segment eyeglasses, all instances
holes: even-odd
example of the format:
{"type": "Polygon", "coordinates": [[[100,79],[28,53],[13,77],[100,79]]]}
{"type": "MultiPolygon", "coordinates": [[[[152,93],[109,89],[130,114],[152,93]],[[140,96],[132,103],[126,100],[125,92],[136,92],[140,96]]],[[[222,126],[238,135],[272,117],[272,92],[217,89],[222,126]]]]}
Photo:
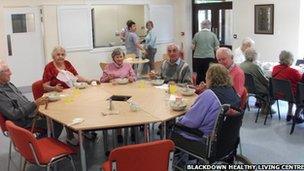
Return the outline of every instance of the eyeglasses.
{"type": "Polygon", "coordinates": [[[58,53],[55,55],[60,56],[66,56],[66,54],[64,53],[58,53]]]}
{"type": "Polygon", "coordinates": [[[168,49],[167,52],[172,53],[173,52],[174,53],[178,51],[177,49],[168,49]]]}

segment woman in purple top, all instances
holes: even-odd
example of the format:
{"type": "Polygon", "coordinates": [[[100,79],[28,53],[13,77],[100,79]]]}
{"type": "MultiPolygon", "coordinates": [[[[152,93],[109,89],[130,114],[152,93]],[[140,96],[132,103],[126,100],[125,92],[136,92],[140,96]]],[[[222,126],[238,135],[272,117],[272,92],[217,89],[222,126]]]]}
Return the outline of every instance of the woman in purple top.
{"type": "MultiPolygon", "coordinates": [[[[240,106],[240,99],[235,90],[233,89],[230,76],[229,75],[229,71],[223,66],[219,64],[212,64],[209,68],[206,74],[206,84],[207,88],[204,92],[199,95],[194,103],[186,114],[179,121],[179,123],[186,126],[190,128],[196,128],[203,132],[204,135],[209,135],[212,133],[216,119],[220,111],[222,104],[230,104],[231,106],[239,108],[240,106]]],[[[196,138],[189,136],[185,134],[181,134],[186,138],[196,140],[196,138]]]]}
{"type": "Polygon", "coordinates": [[[136,81],[136,76],[134,71],[132,68],[131,64],[123,62],[125,55],[125,53],[119,48],[115,48],[117,49],[114,49],[111,55],[113,60],[114,61],[106,66],[102,76],[100,80],[100,82],[109,82],[113,79],[120,78],[128,78],[129,82],[133,82],[136,81]]]}

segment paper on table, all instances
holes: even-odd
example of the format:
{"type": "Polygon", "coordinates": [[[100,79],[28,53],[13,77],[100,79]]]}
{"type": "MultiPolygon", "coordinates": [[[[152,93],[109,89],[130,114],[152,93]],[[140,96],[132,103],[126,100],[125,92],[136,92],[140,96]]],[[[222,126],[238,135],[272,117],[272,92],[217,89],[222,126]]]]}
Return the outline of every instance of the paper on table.
{"type": "Polygon", "coordinates": [[[84,119],[82,118],[74,118],[72,122],[73,123],[71,123],[66,126],[71,126],[82,123],[83,121],[84,123],[84,119]]]}
{"type": "Polygon", "coordinates": [[[168,90],[168,84],[164,84],[160,86],[153,86],[156,88],[161,89],[168,90]]]}
{"type": "Polygon", "coordinates": [[[170,95],[169,100],[170,101],[175,101],[176,100],[176,96],[174,95],[170,95]]]}

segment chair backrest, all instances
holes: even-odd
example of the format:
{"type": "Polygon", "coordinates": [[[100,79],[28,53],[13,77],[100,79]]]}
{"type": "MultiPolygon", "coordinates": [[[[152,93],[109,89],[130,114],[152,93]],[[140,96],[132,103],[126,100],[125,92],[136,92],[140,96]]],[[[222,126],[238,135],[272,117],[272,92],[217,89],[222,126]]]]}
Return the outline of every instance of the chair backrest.
{"type": "Polygon", "coordinates": [[[292,91],[291,86],[291,82],[288,80],[282,80],[274,78],[270,78],[271,93],[271,97],[276,100],[281,100],[290,102],[294,103],[295,101],[292,91]]]}
{"type": "Polygon", "coordinates": [[[251,74],[247,73],[245,73],[245,86],[248,92],[248,93],[252,94],[256,94],[256,88],[254,80],[254,78],[251,74]]]}
{"type": "Polygon", "coordinates": [[[32,163],[36,163],[35,160],[30,144],[32,144],[33,148],[37,154],[37,141],[33,134],[29,131],[16,125],[11,121],[6,121],[5,123],[7,130],[8,128],[9,135],[15,147],[24,158],[28,161],[32,163]]]}
{"type": "Polygon", "coordinates": [[[230,111],[226,109],[225,105],[223,105],[223,110],[224,111],[219,114],[215,128],[215,136],[214,134],[215,139],[211,141],[211,147],[212,151],[210,157],[212,158],[210,159],[215,158],[215,160],[223,157],[226,156],[232,152],[235,151],[239,143],[240,128],[241,128],[243,116],[243,112],[236,112],[238,113],[232,115],[228,115],[226,111],[230,111]]]}
{"type": "Polygon", "coordinates": [[[126,146],[117,148],[111,151],[109,158],[109,161],[112,162],[111,167],[113,171],[116,165],[116,170],[121,171],[119,170],[128,171],[142,170],[149,171],[167,171],[170,166],[173,166],[169,162],[173,157],[174,143],[170,140],[160,140],[156,141],[147,143],[131,145],[126,146]]]}
{"type": "Polygon", "coordinates": [[[33,96],[35,100],[43,96],[44,90],[43,85],[43,81],[41,80],[39,80],[35,82],[32,84],[32,90],[33,96]]]}
{"type": "Polygon", "coordinates": [[[101,62],[99,64],[101,69],[102,69],[103,72],[104,70],[107,65],[107,63],[101,62]]]}
{"type": "Polygon", "coordinates": [[[8,131],[5,125],[6,118],[4,117],[2,113],[0,113],[0,126],[2,131],[5,136],[8,136],[8,131]]]}
{"type": "Polygon", "coordinates": [[[297,85],[297,89],[296,102],[297,105],[304,105],[304,83],[299,82],[297,85]]]}
{"type": "Polygon", "coordinates": [[[297,66],[301,64],[304,64],[304,59],[299,59],[297,60],[295,65],[297,66]]]}

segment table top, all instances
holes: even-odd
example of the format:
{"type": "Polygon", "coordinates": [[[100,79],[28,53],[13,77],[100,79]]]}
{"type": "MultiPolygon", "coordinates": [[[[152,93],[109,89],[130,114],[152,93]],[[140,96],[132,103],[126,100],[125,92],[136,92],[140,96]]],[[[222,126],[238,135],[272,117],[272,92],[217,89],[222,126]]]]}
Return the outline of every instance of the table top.
{"type": "MultiPolygon", "coordinates": [[[[107,83],[96,86],[89,86],[88,88],[79,90],[74,88],[68,89],[61,93],[62,98],[61,100],[49,103],[46,110],[44,106],[40,106],[39,112],[48,117],[70,127],[75,130],[86,130],[103,129],[138,125],[169,120],[185,113],[185,111],[173,111],[169,105],[169,99],[170,95],[167,94],[164,89],[159,89],[154,87],[147,81],[140,80],[134,83],[130,83],[125,85],[112,85],[111,83],[107,83]],[[135,112],[131,110],[128,102],[114,101],[112,102],[114,107],[113,111],[109,111],[109,101],[106,100],[114,94],[117,95],[128,95],[133,96],[128,100],[130,100],[139,105],[140,110],[135,112]],[[70,125],[75,118],[82,118],[84,121],[78,124],[70,125]]],[[[185,97],[185,100],[188,105],[187,108],[189,108],[197,96],[195,95],[189,97],[185,97]]]]}
{"type": "Polygon", "coordinates": [[[141,64],[149,62],[149,59],[134,58],[126,58],[124,61],[131,64],[141,64]]]}

